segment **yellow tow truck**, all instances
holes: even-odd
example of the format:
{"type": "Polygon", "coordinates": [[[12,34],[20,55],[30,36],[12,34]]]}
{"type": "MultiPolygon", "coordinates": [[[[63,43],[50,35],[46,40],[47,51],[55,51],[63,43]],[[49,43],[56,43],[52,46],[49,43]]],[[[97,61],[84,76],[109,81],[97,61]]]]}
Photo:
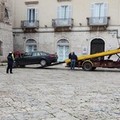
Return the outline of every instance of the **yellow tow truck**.
{"type": "MultiPolygon", "coordinates": [[[[120,68],[120,57],[118,53],[120,53],[120,48],[112,50],[110,50],[103,52],[93,54],[87,55],[78,56],[78,60],[76,64],[77,67],[82,67],[83,70],[88,71],[94,70],[98,67],[109,68],[120,68]],[[116,54],[118,58],[116,61],[110,59],[111,56],[116,54]],[[109,56],[107,57],[106,58],[105,60],[105,55],[106,56],[109,56]]],[[[70,66],[70,59],[66,59],[65,62],[67,65],[68,66],[70,66]]]]}

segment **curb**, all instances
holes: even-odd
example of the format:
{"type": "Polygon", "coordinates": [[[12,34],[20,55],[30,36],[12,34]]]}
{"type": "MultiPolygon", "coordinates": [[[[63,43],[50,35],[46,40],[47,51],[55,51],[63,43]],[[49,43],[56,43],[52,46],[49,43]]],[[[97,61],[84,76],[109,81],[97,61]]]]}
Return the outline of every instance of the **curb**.
{"type": "Polygon", "coordinates": [[[8,64],[6,63],[0,63],[0,66],[6,66],[8,64]]]}

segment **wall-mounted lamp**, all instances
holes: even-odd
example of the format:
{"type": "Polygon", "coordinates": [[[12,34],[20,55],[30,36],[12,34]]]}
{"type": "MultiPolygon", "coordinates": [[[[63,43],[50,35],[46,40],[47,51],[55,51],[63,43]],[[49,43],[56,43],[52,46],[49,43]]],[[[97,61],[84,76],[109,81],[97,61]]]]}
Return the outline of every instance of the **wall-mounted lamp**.
{"type": "Polygon", "coordinates": [[[13,37],[15,37],[15,34],[13,32],[13,37]]]}
{"type": "Polygon", "coordinates": [[[45,25],[45,28],[47,28],[47,25],[45,25]]]}
{"type": "Polygon", "coordinates": [[[79,23],[80,26],[83,26],[81,25],[83,24],[79,23]]]}
{"type": "Polygon", "coordinates": [[[26,38],[27,37],[23,37],[24,41],[26,38]]]}

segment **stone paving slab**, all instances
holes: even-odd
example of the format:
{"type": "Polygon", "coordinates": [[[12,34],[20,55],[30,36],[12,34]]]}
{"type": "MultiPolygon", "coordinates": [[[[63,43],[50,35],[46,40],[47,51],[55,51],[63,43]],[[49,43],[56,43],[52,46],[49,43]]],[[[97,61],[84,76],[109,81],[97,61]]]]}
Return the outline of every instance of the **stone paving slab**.
{"type": "Polygon", "coordinates": [[[98,69],[94,72],[92,71],[86,72],[82,70],[77,68],[73,71],[66,67],[62,65],[54,66],[42,69],[38,67],[34,66],[28,66],[25,68],[21,68],[13,69],[13,74],[5,74],[6,66],[0,66],[0,120],[119,120],[120,118],[120,69],[98,69]]]}

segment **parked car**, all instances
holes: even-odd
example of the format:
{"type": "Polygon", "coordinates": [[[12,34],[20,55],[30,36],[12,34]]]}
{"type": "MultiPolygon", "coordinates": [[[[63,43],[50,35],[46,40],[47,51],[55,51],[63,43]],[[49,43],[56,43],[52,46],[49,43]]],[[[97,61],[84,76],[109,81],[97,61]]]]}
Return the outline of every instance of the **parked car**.
{"type": "Polygon", "coordinates": [[[35,51],[33,52],[27,52],[16,58],[15,59],[15,67],[25,67],[25,65],[38,64],[42,65],[40,66],[43,67],[48,66],[52,64],[53,63],[57,62],[57,60],[58,56],[55,54],[51,54],[46,52],[40,51],[35,51]]]}

